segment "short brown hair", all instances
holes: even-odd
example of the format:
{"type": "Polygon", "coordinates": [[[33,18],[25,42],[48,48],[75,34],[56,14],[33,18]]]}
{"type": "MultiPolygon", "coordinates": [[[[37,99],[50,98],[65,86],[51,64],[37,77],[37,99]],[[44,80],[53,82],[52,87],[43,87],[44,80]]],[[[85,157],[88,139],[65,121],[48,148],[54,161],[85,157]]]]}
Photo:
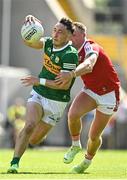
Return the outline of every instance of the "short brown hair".
{"type": "Polygon", "coordinates": [[[74,26],[76,27],[82,32],[86,34],[87,30],[86,26],[83,24],[79,22],[74,22],[74,26]]]}
{"type": "Polygon", "coordinates": [[[67,18],[63,18],[58,22],[64,25],[65,27],[66,25],[67,30],[71,32],[73,35],[74,29],[74,25],[71,19],[67,18]]]}

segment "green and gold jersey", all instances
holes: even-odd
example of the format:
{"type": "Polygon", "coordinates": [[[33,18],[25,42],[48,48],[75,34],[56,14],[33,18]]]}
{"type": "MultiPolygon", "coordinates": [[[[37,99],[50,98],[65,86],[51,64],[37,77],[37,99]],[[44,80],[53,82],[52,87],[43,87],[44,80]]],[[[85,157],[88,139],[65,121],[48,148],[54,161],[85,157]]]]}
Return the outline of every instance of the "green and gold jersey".
{"type": "MultiPolygon", "coordinates": [[[[62,48],[60,49],[54,49],[53,46],[53,42],[52,38],[46,38],[45,40],[44,51],[44,55],[43,66],[41,71],[38,77],[40,78],[44,78],[50,80],[55,80],[55,77],[59,74],[61,70],[71,71],[71,70],[75,69],[78,63],[78,54],[76,49],[69,43],[62,48]]],[[[70,90],[74,82],[74,80],[73,80],[69,89],[67,90],[63,90],[53,89],[42,85],[36,86],[33,87],[34,90],[39,94],[49,99],[55,100],[57,101],[68,102],[70,99],[70,90]]]]}

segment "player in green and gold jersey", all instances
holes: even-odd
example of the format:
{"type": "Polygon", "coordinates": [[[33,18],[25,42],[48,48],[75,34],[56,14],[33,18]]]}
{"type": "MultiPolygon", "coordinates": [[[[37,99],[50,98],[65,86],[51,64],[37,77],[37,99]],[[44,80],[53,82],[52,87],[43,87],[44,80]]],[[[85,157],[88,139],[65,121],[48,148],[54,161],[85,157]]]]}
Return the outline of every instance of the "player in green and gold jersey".
{"type": "MultiPolygon", "coordinates": [[[[23,84],[26,86],[33,86],[30,97],[28,100],[27,107],[26,121],[25,125],[23,129],[19,135],[16,142],[14,154],[11,164],[10,168],[8,169],[8,173],[18,173],[19,161],[21,157],[25,151],[28,144],[36,144],[40,142],[47,134],[51,129],[60,119],[67,104],[70,99],[70,90],[74,82],[74,78],[72,81],[58,84],[58,83],[55,79],[58,74],[62,71],[71,71],[77,67],[78,61],[78,56],[77,51],[71,44],[70,39],[72,36],[74,28],[72,21],[66,18],[62,18],[59,22],[57,22],[53,29],[52,37],[48,38],[41,38],[38,42],[31,43],[24,41],[25,44],[33,48],[40,49],[44,48],[44,57],[43,62],[42,69],[38,77],[39,78],[31,76],[21,79],[23,84]]],[[[30,23],[33,21],[37,20],[33,15],[27,15],[24,23],[30,23]]]]}

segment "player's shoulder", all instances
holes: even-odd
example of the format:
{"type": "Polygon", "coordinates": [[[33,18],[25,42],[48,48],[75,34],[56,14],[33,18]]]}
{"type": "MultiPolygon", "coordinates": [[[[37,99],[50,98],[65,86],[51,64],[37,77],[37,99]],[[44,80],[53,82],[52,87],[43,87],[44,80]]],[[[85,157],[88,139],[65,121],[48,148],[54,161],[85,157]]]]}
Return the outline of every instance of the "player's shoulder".
{"type": "Polygon", "coordinates": [[[75,61],[78,61],[78,52],[76,48],[72,46],[72,45],[71,41],[70,41],[67,46],[63,49],[63,53],[62,58],[65,59],[75,59],[75,61]]]}
{"type": "Polygon", "coordinates": [[[68,46],[67,45],[66,53],[67,53],[70,54],[68,53],[73,54],[78,54],[78,53],[77,49],[73,46],[71,42],[70,42],[68,46]]]}
{"type": "Polygon", "coordinates": [[[68,50],[68,53],[74,54],[78,54],[78,52],[76,48],[72,46],[70,46],[68,50]]]}
{"type": "Polygon", "coordinates": [[[44,37],[44,51],[50,51],[51,53],[51,49],[53,48],[53,41],[52,37],[44,37]]]}
{"type": "Polygon", "coordinates": [[[86,54],[88,54],[92,52],[93,51],[100,51],[101,47],[98,43],[91,39],[87,39],[84,44],[84,49],[86,54]]]}
{"type": "Polygon", "coordinates": [[[64,61],[67,61],[67,63],[69,59],[69,63],[72,63],[77,64],[78,62],[78,52],[76,48],[71,45],[73,44],[70,44],[64,49],[63,53],[64,51],[62,58],[64,63],[64,61]]]}
{"type": "Polygon", "coordinates": [[[76,59],[74,60],[78,61],[78,52],[73,46],[69,46],[66,50],[63,56],[65,58],[66,56],[66,59],[76,59]]]}
{"type": "Polygon", "coordinates": [[[93,45],[97,45],[98,47],[98,45],[95,41],[91,39],[87,39],[84,44],[84,48],[87,48],[91,46],[92,48],[93,45]]]}
{"type": "Polygon", "coordinates": [[[52,37],[44,37],[45,44],[46,43],[53,43],[53,41],[52,37]]]}

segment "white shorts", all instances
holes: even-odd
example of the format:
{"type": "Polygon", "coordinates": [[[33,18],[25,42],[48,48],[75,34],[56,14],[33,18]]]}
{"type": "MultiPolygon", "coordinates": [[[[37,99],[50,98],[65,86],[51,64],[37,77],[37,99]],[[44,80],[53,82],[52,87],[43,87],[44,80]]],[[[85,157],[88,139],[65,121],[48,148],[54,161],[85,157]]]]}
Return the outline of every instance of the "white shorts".
{"type": "Polygon", "coordinates": [[[30,94],[31,96],[28,100],[28,102],[35,102],[39,104],[40,104],[40,107],[41,105],[44,111],[43,121],[50,125],[55,126],[57,122],[59,122],[61,118],[67,104],[67,102],[53,101],[55,100],[48,99],[40,95],[36,92],[33,89],[30,94]]]}
{"type": "Polygon", "coordinates": [[[103,113],[108,115],[112,115],[115,111],[117,105],[116,102],[117,102],[116,98],[115,91],[113,91],[109,93],[103,95],[99,95],[95,93],[89,89],[88,89],[84,87],[84,88],[81,90],[87,94],[95,100],[98,106],[97,105],[97,110],[103,113]]]}

